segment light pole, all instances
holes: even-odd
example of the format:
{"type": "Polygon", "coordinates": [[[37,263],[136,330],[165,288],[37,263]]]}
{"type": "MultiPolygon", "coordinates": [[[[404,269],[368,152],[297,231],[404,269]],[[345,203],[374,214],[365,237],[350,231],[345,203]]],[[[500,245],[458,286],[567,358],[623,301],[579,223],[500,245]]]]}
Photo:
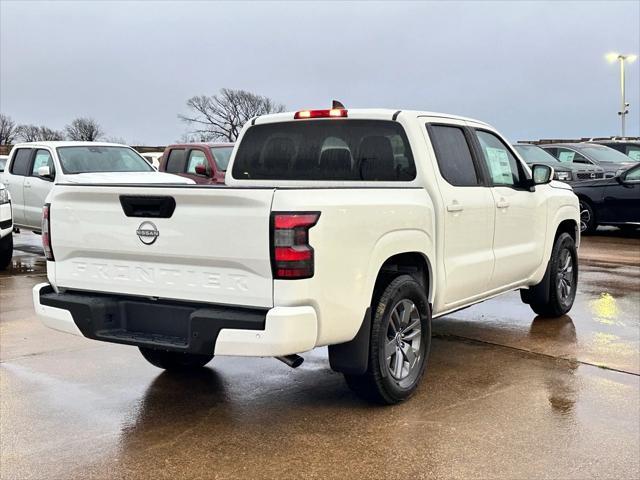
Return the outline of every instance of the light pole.
{"type": "Polygon", "coordinates": [[[629,111],[628,109],[629,105],[626,101],[625,92],[625,62],[633,62],[638,56],[629,54],[625,55],[616,53],[609,53],[606,57],[611,62],[619,61],[620,67],[620,76],[621,98],[621,108],[618,114],[621,118],[621,136],[625,137],[625,118],[629,111]]]}

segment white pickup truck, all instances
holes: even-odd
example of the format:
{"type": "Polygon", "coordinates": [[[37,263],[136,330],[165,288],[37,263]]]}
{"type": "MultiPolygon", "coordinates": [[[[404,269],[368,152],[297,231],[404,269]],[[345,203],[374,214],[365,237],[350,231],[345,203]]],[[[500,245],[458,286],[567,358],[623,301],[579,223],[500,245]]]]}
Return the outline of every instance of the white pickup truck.
{"type": "Polygon", "coordinates": [[[216,355],[275,356],[295,367],[302,359],[296,354],[328,345],[331,368],[344,374],[349,386],[364,397],[387,404],[402,401],[414,392],[426,367],[431,341],[431,319],[518,288],[524,301],[542,316],[559,316],[571,309],[577,287],[578,201],[568,185],[552,181],[553,168],[543,165],[526,166],[507,141],[488,124],[449,115],[412,111],[334,109],[263,115],[246,124],[232,155],[224,186],[90,185],[56,185],[44,213],[43,232],[49,282],[37,285],[33,291],[34,307],[44,323],[55,329],[104,341],[138,346],[146,360],[164,369],[200,368],[216,355]]]}
{"type": "Polygon", "coordinates": [[[56,183],[83,183],[98,182],[109,183],[115,178],[124,183],[193,183],[177,176],[158,172],[133,149],[125,145],[101,142],[59,141],[23,142],[14,146],[4,169],[0,174],[0,183],[4,184],[12,196],[13,218],[15,227],[40,232],[43,206],[47,196],[56,183]]]}

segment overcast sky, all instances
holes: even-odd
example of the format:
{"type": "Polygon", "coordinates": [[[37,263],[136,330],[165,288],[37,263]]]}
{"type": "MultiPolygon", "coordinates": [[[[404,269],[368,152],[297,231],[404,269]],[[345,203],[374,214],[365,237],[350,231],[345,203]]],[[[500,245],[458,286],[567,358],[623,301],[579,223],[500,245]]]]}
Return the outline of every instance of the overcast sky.
{"type": "MultiPolygon", "coordinates": [[[[640,53],[640,2],[589,1],[577,2],[478,2],[280,3],[150,2],[86,1],[44,3],[0,0],[0,110],[20,123],[43,124],[59,130],[75,116],[91,116],[101,123],[108,136],[123,138],[131,144],[166,144],[177,140],[187,129],[177,117],[190,95],[215,93],[222,87],[246,89],[285,104],[290,110],[328,106],[332,98],[340,99],[348,107],[382,107],[438,111],[474,117],[491,123],[512,140],[619,134],[619,70],[605,61],[606,52],[640,53]]],[[[627,98],[631,105],[627,134],[640,135],[640,73],[637,61],[627,67],[627,98]]]]}

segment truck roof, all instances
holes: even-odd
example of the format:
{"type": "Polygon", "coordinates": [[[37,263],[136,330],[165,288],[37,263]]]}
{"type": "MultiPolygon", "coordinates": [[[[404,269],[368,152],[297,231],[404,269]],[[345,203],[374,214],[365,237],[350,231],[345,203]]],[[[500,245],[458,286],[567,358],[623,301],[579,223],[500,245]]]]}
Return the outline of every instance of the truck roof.
{"type": "Polygon", "coordinates": [[[77,141],[36,141],[34,142],[24,142],[13,145],[13,148],[31,148],[41,146],[52,148],[62,147],[83,146],[109,146],[130,147],[127,145],[115,143],[105,142],[77,141]]]}
{"type": "MultiPolygon", "coordinates": [[[[347,118],[356,119],[365,119],[388,120],[393,119],[396,114],[400,116],[408,115],[412,117],[418,117],[425,116],[472,122],[489,126],[487,123],[471,118],[450,114],[426,111],[380,108],[370,108],[366,109],[354,108],[346,108],[348,114],[347,118]]],[[[255,118],[255,123],[260,124],[287,121],[293,120],[296,111],[291,111],[279,113],[262,115],[255,118]]]]}
{"type": "Polygon", "coordinates": [[[178,143],[170,144],[165,148],[177,148],[175,147],[185,148],[197,146],[198,147],[209,147],[214,148],[229,147],[233,147],[235,143],[225,142],[188,142],[186,143],[178,143]]]}

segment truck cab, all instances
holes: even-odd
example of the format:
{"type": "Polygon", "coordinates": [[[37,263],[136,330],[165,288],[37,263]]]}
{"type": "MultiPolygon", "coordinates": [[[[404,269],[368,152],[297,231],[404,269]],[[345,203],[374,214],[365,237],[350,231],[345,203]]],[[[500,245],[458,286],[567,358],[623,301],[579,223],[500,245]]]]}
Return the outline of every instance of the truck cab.
{"type": "Polygon", "coordinates": [[[170,145],[166,148],[160,162],[159,170],[188,178],[199,184],[224,184],[225,174],[233,148],[234,143],[186,143],[170,145]]]}

